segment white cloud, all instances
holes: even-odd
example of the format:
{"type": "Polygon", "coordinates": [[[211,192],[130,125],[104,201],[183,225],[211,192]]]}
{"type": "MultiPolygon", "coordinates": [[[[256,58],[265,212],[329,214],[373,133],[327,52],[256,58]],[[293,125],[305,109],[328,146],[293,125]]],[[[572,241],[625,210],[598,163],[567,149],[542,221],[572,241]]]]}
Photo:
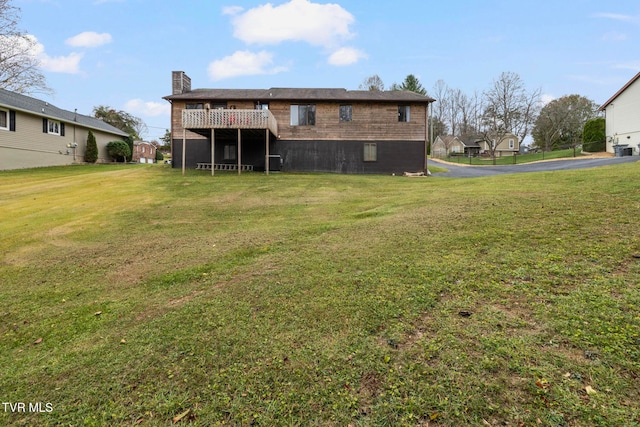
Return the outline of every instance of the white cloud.
{"type": "Polygon", "coordinates": [[[81,47],[92,48],[111,43],[113,37],[108,33],[84,32],[77,35],[66,40],[65,44],[75,47],[81,47]]]}
{"type": "Polygon", "coordinates": [[[244,9],[243,7],[239,6],[226,6],[228,7],[223,7],[222,11],[223,15],[236,15],[243,11],[244,9]]]}
{"type": "Polygon", "coordinates": [[[627,39],[628,38],[626,34],[621,33],[613,31],[607,33],[603,35],[603,40],[608,41],[623,41],[627,39]]]}
{"type": "Polygon", "coordinates": [[[239,76],[248,75],[275,74],[287,70],[286,67],[273,67],[273,54],[269,52],[263,51],[256,53],[248,51],[238,51],[233,54],[222,59],[211,62],[208,68],[208,73],[211,79],[218,80],[239,76]]]}
{"type": "Polygon", "coordinates": [[[616,69],[620,69],[637,71],[640,67],[640,61],[631,61],[633,62],[629,62],[613,64],[612,68],[616,69]]]}
{"type": "Polygon", "coordinates": [[[47,71],[59,73],[77,74],[81,71],[79,66],[80,62],[83,57],[83,53],[77,53],[73,52],[66,56],[51,57],[44,52],[39,58],[42,67],[47,71]]]}
{"type": "Polygon", "coordinates": [[[541,95],[540,99],[543,105],[547,105],[548,104],[552,101],[556,99],[556,97],[550,94],[546,94],[546,93],[541,95]]]}
{"type": "Polygon", "coordinates": [[[339,49],[329,56],[328,60],[329,64],[337,66],[344,66],[353,64],[357,62],[361,59],[367,58],[367,54],[362,51],[354,48],[344,47],[339,49]]]}
{"type": "Polygon", "coordinates": [[[313,45],[333,48],[340,45],[340,42],[353,36],[349,28],[355,21],[354,16],[337,4],[321,4],[313,3],[308,0],[290,0],[289,2],[275,7],[270,3],[250,9],[243,13],[234,15],[232,22],[234,29],[234,36],[248,44],[272,45],[287,41],[303,41],[313,45]]]}
{"type": "Polygon", "coordinates": [[[603,18],[610,19],[623,22],[636,23],[640,23],[640,16],[634,15],[629,15],[613,13],[597,13],[592,16],[599,18],[603,18]]]}
{"type": "Polygon", "coordinates": [[[150,101],[145,101],[141,99],[137,98],[136,99],[132,99],[126,102],[125,106],[125,110],[134,114],[140,114],[138,115],[153,117],[165,115],[170,115],[170,105],[166,103],[150,101]]]}

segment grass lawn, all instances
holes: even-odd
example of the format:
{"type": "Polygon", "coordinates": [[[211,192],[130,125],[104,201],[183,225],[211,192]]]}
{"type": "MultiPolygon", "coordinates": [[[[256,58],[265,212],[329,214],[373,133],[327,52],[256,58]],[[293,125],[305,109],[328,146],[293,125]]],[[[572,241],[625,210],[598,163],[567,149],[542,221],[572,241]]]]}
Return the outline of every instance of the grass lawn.
{"type": "Polygon", "coordinates": [[[587,170],[514,175],[466,180],[318,174],[215,174],[189,170],[186,175],[163,165],[64,167],[0,172],[0,400],[0,425],[168,425],[174,422],[196,425],[327,426],[640,426],[640,163],[587,170]]]}

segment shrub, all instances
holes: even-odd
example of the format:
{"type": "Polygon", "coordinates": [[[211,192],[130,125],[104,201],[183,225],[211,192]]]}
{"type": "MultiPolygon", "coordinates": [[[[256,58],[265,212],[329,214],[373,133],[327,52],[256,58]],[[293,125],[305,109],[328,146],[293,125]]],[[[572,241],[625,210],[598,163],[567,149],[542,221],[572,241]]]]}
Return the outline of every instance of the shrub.
{"type": "Polygon", "coordinates": [[[108,143],[106,147],[108,155],[115,161],[118,161],[119,158],[122,158],[123,162],[126,164],[127,158],[131,156],[131,150],[126,142],[121,140],[119,141],[112,141],[108,143]]]}
{"type": "Polygon", "coordinates": [[[85,154],[84,158],[86,163],[95,163],[98,158],[98,149],[96,140],[94,135],[91,130],[88,133],[86,147],[85,154]]]}
{"type": "Polygon", "coordinates": [[[601,117],[589,120],[585,123],[583,133],[583,151],[590,152],[596,152],[605,151],[606,147],[606,123],[604,118],[601,117]]]}
{"type": "Polygon", "coordinates": [[[163,162],[164,158],[164,156],[162,152],[160,150],[156,149],[155,158],[156,162],[159,163],[163,162]]]}

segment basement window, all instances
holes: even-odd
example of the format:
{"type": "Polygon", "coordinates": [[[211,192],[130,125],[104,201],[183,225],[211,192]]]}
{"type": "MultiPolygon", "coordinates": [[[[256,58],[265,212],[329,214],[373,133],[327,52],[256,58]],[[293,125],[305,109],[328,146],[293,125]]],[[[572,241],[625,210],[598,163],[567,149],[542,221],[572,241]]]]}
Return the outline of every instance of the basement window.
{"type": "Polygon", "coordinates": [[[364,154],[363,158],[365,162],[373,162],[377,161],[377,144],[375,143],[364,143],[364,154]]]}
{"type": "Polygon", "coordinates": [[[236,145],[234,144],[225,144],[224,147],[223,159],[226,160],[235,160],[237,159],[236,154],[236,145]]]}

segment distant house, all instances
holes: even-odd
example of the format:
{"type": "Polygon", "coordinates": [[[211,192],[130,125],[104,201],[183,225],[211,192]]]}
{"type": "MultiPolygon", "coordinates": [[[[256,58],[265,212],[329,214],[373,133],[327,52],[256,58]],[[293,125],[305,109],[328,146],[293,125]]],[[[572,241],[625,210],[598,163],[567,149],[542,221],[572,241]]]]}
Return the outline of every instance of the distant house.
{"type": "Polygon", "coordinates": [[[455,136],[447,135],[445,136],[438,136],[435,140],[432,146],[432,155],[435,157],[446,157],[452,155],[477,156],[480,151],[480,146],[476,139],[472,138],[462,138],[455,136]]]}
{"type": "Polygon", "coordinates": [[[155,163],[156,155],[156,151],[157,147],[153,143],[144,141],[134,141],[134,148],[132,156],[132,161],[139,163],[155,163]]]}
{"type": "Polygon", "coordinates": [[[638,73],[598,109],[605,112],[606,124],[606,151],[612,153],[640,155],[640,73],[638,73]]]}
{"type": "Polygon", "coordinates": [[[517,136],[511,133],[507,133],[501,137],[497,142],[495,138],[488,140],[484,138],[479,138],[477,142],[480,148],[480,154],[490,154],[492,146],[495,146],[495,157],[510,156],[518,155],[520,148],[519,140],[517,136]]]}
{"type": "Polygon", "coordinates": [[[98,162],[110,162],[105,148],[107,143],[114,140],[123,140],[127,134],[100,120],[58,108],[46,102],[31,97],[0,89],[0,170],[65,165],[83,162],[88,132],[93,131],[98,147],[98,162]]]}
{"type": "Polygon", "coordinates": [[[401,173],[405,171],[423,171],[425,166],[428,111],[432,98],[408,91],[349,91],[342,89],[292,88],[250,89],[191,89],[191,80],[181,70],[172,73],[173,83],[173,94],[163,98],[171,102],[172,160],[173,167],[202,168],[216,170],[276,170],[281,167],[288,171],[315,171],[345,173],[401,173]]]}

